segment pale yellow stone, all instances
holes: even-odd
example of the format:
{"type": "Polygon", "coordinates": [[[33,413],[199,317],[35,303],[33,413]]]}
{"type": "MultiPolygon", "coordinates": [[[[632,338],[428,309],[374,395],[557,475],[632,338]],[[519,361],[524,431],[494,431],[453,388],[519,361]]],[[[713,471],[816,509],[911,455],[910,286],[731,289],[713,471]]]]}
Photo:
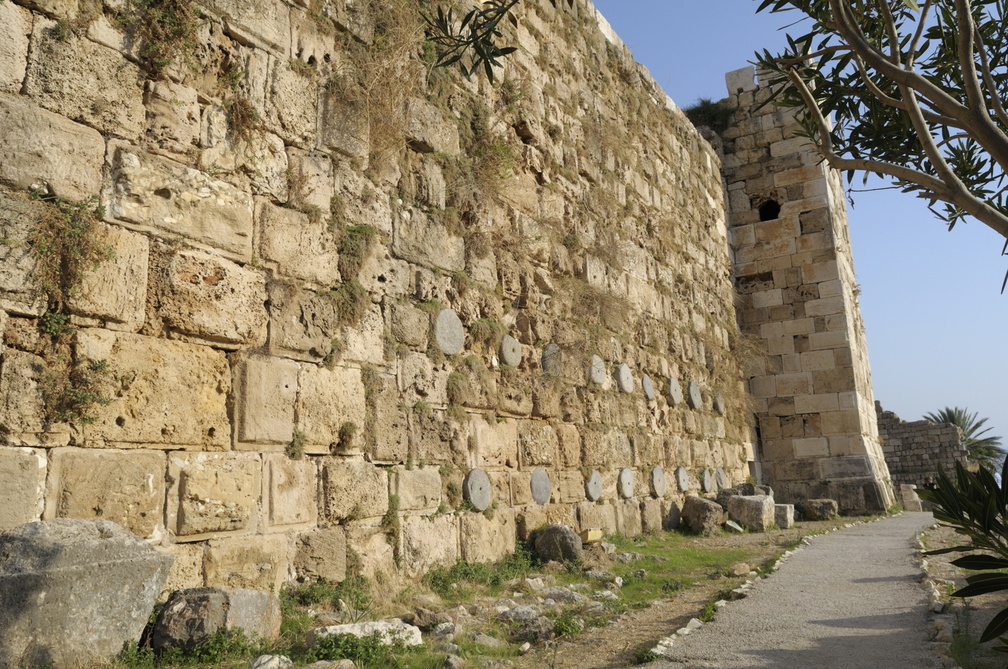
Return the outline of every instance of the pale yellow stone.
{"type": "Polygon", "coordinates": [[[419,576],[439,567],[449,567],[456,563],[459,557],[459,520],[453,515],[444,515],[435,518],[416,516],[411,516],[402,522],[402,545],[401,550],[403,570],[407,576],[419,576]]]}
{"type": "Polygon", "coordinates": [[[47,471],[46,451],[23,448],[0,447],[0,532],[40,519],[42,513],[47,471]]]}
{"type": "Polygon", "coordinates": [[[248,536],[242,537],[212,539],[207,547],[205,557],[205,585],[209,587],[222,587],[251,589],[278,593],[286,581],[292,553],[291,539],[286,536],[248,536]]]}
{"type": "Polygon", "coordinates": [[[258,454],[220,453],[173,454],[169,461],[169,474],[175,483],[168,495],[168,526],[176,535],[177,541],[196,541],[221,532],[253,532],[258,528],[262,485],[262,463],[258,454]]]}
{"type": "Polygon", "coordinates": [[[312,460],[305,458],[294,460],[282,454],[269,454],[263,456],[264,465],[263,480],[263,499],[268,511],[267,519],[269,527],[282,531],[288,531],[293,526],[309,526],[315,523],[317,516],[317,468],[312,460]]]}

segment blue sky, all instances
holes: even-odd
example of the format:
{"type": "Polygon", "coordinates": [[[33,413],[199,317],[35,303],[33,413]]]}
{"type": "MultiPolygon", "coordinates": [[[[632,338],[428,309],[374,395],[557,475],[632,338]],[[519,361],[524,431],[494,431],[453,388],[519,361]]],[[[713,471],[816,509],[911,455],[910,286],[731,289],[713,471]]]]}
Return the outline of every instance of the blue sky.
{"type": "MultiPolygon", "coordinates": [[[[1003,351],[1008,325],[1008,295],[999,294],[1008,264],[1000,255],[1004,239],[978,222],[959,225],[951,232],[928,212],[923,201],[895,192],[854,193],[854,207],[848,211],[876,399],[906,420],[917,420],[927,412],[960,405],[989,418],[988,426],[1008,444],[1008,411],[1004,408],[1008,389],[1008,358],[1003,351]]],[[[779,28],[799,18],[799,14],[755,14],[758,0],[710,0],[703,2],[676,0],[597,0],[595,4],[635,55],[679,106],[687,106],[702,97],[718,100],[726,96],[724,73],[745,66],[759,49],[779,50],[786,40],[779,28]]],[[[791,32],[801,35],[802,26],[795,26],[791,32]]]]}

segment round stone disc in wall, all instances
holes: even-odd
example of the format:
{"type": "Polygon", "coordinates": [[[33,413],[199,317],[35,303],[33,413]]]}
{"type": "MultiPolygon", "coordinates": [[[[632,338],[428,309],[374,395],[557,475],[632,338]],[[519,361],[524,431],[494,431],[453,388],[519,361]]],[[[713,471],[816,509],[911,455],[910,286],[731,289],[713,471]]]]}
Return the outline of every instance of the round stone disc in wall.
{"type": "Polygon", "coordinates": [[[715,473],[715,480],[717,484],[719,490],[724,489],[729,487],[728,482],[727,476],[722,468],[718,468],[715,473]]]}
{"type": "Polygon", "coordinates": [[[603,482],[600,474],[597,470],[593,470],[585,485],[586,498],[590,501],[594,502],[601,498],[603,490],[603,482]]]}
{"type": "Polygon", "coordinates": [[[481,512],[485,510],[490,506],[492,492],[490,479],[484,470],[476,468],[468,472],[463,481],[463,495],[464,499],[471,503],[475,510],[481,512]]]}
{"type": "Polygon", "coordinates": [[[538,467],[532,471],[530,486],[533,500],[540,506],[548,503],[551,495],[551,483],[548,474],[545,469],[538,467]]]}
{"type": "Polygon", "coordinates": [[[724,400],[722,393],[717,393],[714,398],[713,403],[713,408],[715,412],[722,416],[724,416],[726,412],[724,400]]]}
{"type": "Polygon", "coordinates": [[[500,350],[500,359],[503,364],[513,367],[517,367],[521,364],[522,358],[522,349],[521,345],[515,338],[508,334],[504,334],[501,341],[500,350]]]}
{"type": "Polygon", "coordinates": [[[607,374],[604,361],[597,355],[592,355],[589,371],[590,380],[597,385],[603,385],[607,378],[607,374]]]}
{"type": "Polygon", "coordinates": [[[652,470],[650,476],[650,484],[651,492],[654,497],[660,498],[665,495],[666,486],[664,472],[661,466],[655,466],[652,470]]]}
{"type": "Polygon", "coordinates": [[[559,346],[555,342],[547,345],[543,351],[541,358],[541,366],[544,374],[559,375],[562,368],[562,352],[559,346]]]}
{"type": "Polygon", "coordinates": [[[685,468],[681,466],[675,470],[676,481],[679,491],[684,492],[688,491],[690,488],[689,476],[685,468]]]}
{"type": "Polygon", "coordinates": [[[634,389],[634,382],[633,375],[629,367],[626,363],[621,363],[616,369],[615,374],[616,380],[621,391],[625,393],[632,393],[634,389]]]}
{"type": "Polygon", "coordinates": [[[630,498],[633,496],[634,480],[634,471],[630,468],[622,468],[619,473],[618,478],[618,491],[620,496],[624,498],[630,498]]]}
{"type": "Polygon", "coordinates": [[[646,397],[649,401],[655,399],[655,390],[650,376],[645,374],[642,379],[642,388],[644,393],[646,397]]]}
{"type": "Polygon", "coordinates": [[[714,478],[709,469],[704,469],[701,476],[701,485],[704,493],[710,493],[714,491],[714,478]]]}
{"type": "Polygon", "coordinates": [[[688,385],[687,390],[687,403],[691,409],[698,409],[702,407],[702,398],[699,386],[696,382],[691,381],[688,385]]]}
{"type": "Polygon", "coordinates": [[[457,314],[452,309],[441,309],[435,321],[435,338],[442,351],[447,355],[454,355],[463,349],[465,335],[463,326],[457,314]]]}
{"type": "Polygon", "coordinates": [[[670,401],[673,405],[679,405],[683,400],[683,394],[681,384],[679,380],[671,377],[668,381],[667,394],[670,401]]]}

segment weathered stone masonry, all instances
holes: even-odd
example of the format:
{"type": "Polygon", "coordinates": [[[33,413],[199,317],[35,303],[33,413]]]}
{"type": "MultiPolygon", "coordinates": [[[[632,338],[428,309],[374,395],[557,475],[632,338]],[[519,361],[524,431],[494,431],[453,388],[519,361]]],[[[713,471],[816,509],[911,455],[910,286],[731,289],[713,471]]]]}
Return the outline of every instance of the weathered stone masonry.
{"type": "MultiPolygon", "coordinates": [[[[198,4],[205,17],[174,63],[154,65],[111,1],[89,16],[74,1],[0,3],[0,530],[43,517],[101,517],[118,522],[177,556],[168,587],[222,585],[272,589],[292,577],[342,579],[350,571],[416,574],[458,560],[493,560],[512,550],[517,536],[547,521],[632,534],[658,529],[687,492],[739,483],[755,462],[744,370],[748,364],[738,331],[720,159],[586,1],[529,0],[506,30],[518,46],[496,87],[430,68],[413,3],[208,0],[198,4]],[[47,417],[41,391],[51,365],[39,333],[52,306],[37,285],[31,237],[44,206],[24,196],[33,185],[70,201],[96,196],[105,208],[99,236],[114,252],[68,300],[75,358],[106,363],[92,423],[57,423],[47,417]]],[[[764,425],[764,471],[773,483],[803,480],[786,463],[841,468],[857,488],[832,488],[851,510],[881,502],[869,484],[883,477],[861,416],[867,370],[857,338],[847,262],[809,264],[810,282],[844,293],[840,312],[814,317],[808,337],[831,338],[826,349],[855,379],[810,394],[834,396],[838,407],[821,414],[827,452],[789,453],[764,425]]],[[[757,224],[733,218],[737,268],[745,268],[740,235],[757,224]]]]}
{"type": "Polygon", "coordinates": [[[926,420],[905,421],[893,412],[884,410],[880,402],[876,402],[879,431],[883,450],[894,485],[907,484],[922,487],[927,477],[935,477],[940,469],[953,476],[956,462],[968,463],[968,453],[961,441],[961,431],[954,425],[936,424],[926,420]]]}

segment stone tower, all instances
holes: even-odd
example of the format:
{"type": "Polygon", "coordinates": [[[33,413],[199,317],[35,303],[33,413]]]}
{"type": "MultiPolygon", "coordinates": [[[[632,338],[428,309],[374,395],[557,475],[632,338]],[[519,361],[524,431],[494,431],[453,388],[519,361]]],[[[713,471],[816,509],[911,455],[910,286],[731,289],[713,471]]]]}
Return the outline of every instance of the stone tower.
{"type": "Polygon", "coordinates": [[[740,299],[739,320],[744,331],[757,339],[767,354],[750,373],[750,390],[758,406],[758,474],[773,487],[779,502],[825,497],[835,498],[844,512],[879,511],[893,503],[891,483],[879,440],[863,323],[860,313],[841,176],[822,162],[791,113],[766,103],[771,89],[762,75],[757,83],[752,65],[727,74],[728,102],[735,110],[735,124],[724,132],[724,175],[728,192],[734,275],[740,299]]]}

